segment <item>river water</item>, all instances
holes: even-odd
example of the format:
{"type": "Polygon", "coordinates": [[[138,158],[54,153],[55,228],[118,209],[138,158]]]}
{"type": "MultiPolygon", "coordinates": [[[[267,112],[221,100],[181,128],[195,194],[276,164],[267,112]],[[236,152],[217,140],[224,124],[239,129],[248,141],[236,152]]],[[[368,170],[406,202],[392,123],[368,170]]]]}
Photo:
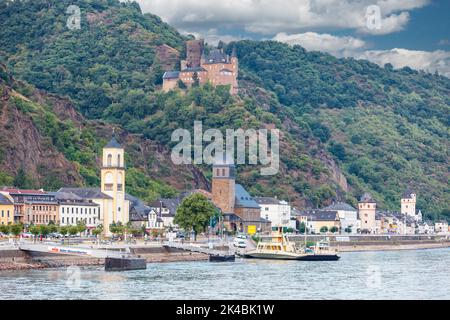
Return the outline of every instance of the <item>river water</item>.
{"type": "Polygon", "coordinates": [[[2,299],[154,299],[264,299],[403,299],[450,299],[450,249],[386,252],[343,253],[340,262],[315,262],[238,260],[234,263],[189,262],[161,264],[149,264],[147,271],[135,271],[119,273],[108,273],[100,268],[66,269],[0,272],[0,295],[2,299]]]}

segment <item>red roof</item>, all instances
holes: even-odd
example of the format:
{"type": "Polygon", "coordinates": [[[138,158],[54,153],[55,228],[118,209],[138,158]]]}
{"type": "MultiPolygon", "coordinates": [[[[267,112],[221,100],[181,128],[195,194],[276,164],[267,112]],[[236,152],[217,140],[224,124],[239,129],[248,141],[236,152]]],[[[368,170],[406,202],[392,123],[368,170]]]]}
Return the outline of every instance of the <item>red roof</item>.
{"type": "Polygon", "coordinates": [[[31,190],[10,188],[3,188],[1,191],[14,194],[45,194],[47,193],[42,190],[43,189],[39,190],[31,190]]]}

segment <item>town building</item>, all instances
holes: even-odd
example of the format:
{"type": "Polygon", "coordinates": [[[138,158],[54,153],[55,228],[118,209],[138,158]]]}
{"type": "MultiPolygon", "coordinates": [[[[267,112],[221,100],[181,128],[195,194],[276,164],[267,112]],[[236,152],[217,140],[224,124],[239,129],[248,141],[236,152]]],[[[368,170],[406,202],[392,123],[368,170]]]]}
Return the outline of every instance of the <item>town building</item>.
{"type": "Polygon", "coordinates": [[[416,192],[415,192],[411,190],[408,190],[403,193],[401,201],[401,214],[406,215],[413,218],[417,221],[422,221],[422,214],[421,212],[416,210],[417,196],[416,192]]]}
{"type": "Polygon", "coordinates": [[[212,188],[212,203],[221,210],[224,220],[224,227],[230,231],[237,232],[252,233],[258,230],[262,232],[267,232],[271,231],[271,222],[261,217],[261,209],[257,202],[252,198],[242,185],[235,183],[235,167],[231,160],[222,160],[215,163],[213,167],[212,188]]]}
{"type": "Polygon", "coordinates": [[[87,200],[71,192],[66,192],[60,191],[55,193],[55,197],[59,204],[59,220],[58,222],[60,226],[74,226],[79,224],[83,224],[86,226],[88,233],[102,224],[100,205],[91,200],[87,200]]]}
{"type": "Polygon", "coordinates": [[[278,227],[287,228],[295,228],[291,222],[291,207],[288,202],[274,198],[266,197],[255,197],[255,201],[257,202],[261,209],[261,218],[270,221],[272,225],[272,228],[278,227]]]}
{"type": "Polygon", "coordinates": [[[4,194],[0,194],[0,225],[9,225],[14,223],[14,208],[13,199],[8,195],[4,194]]]}
{"type": "Polygon", "coordinates": [[[447,221],[443,220],[439,221],[438,220],[435,224],[435,233],[440,234],[445,234],[449,233],[449,224],[447,221]]]}
{"type": "Polygon", "coordinates": [[[435,232],[435,225],[433,222],[429,221],[423,221],[425,222],[420,222],[418,225],[418,234],[434,234],[435,232]]]}
{"type": "Polygon", "coordinates": [[[165,228],[170,228],[177,229],[178,227],[174,222],[175,217],[177,208],[181,203],[183,198],[179,198],[167,199],[160,199],[153,202],[150,206],[152,210],[161,220],[165,228]]]}
{"type": "Polygon", "coordinates": [[[339,215],[337,211],[313,210],[302,211],[300,221],[305,224],[307,228],[309,233],[316,234],[320,234],[325,227],[328,232],[334,229],[338,232],[340,231],[341,225],[340,219],[339,215]]]}
{"type": "Polygon", "coordinates": [[[335,211],[339,214],[340,226],[341,233],[352,234],[357,234],[361,227],[360,222],[358,219],[358,211],[352,205],[345,203],[339,202],[331,205],[322,209],[324,211],[335,211]]]}
{"type": "Polygon", "coordinates": [[[361,198],[358,205],[358,212],[359,218],[361,225],[361,233],[367,233],[374,234],[378,233],[379,227],[377,224],[376,214],[377,204],[376,202],[369,193],[365,193],[361,198]]]}
{"type": "Polygon", "coordinates": [[[385,212],[377,212],[377,221],[380,220],[381,224],[377,230],[382,234],[408,235],[413,235],[418,233],[418,223],[413,217],[405,215],[399,212],[391,212],[387,211],[385,212]]]}
{"type": "Polygon", "coordinates": [[[181,71],[167,71],[163,76],[163,91],[167,92],[178,87],[181,81],[187,87],[191,87],[196,81],[200,86],[210,82],[213,86],[226,85],[230,85],[230,93],[234,95],[238,93],[238,83],[237,79],[239,66],[235,48],[231,56],[224,53],[222,49],[214,49],[206,54],[203,40],[193,40],[187,42],[186,60],[181,61],[181,71]]]}
{"type": "Polygon", "coordinates": [[[14,222],[20,222],[26,225],[34,224],[35,225],[45,225],[52,222],[56,224],[59,220],[59,211],[58,207],[59,205],[53,194],[45,192],[42,190],[23,190],[12,188],[3,188],[0,192],[1,194],[6,195],[13,199],[14,209],[14,222]]]}

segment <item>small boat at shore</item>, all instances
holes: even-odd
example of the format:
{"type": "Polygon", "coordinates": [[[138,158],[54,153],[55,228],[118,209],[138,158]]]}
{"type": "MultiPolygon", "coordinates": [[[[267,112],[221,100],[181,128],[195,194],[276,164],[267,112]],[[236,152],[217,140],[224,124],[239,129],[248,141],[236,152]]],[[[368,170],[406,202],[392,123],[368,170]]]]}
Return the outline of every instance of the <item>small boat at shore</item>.
{"type": "Polygon", "coordinates": [[[317,243],[314,247],[306,247],[298,248],[295,243],[290,241],[286,235],[280,230],[267,238],[262,238],[260,242],[257,245],[256,249],[249,251],[241,255],[243,258],[252,259],[284,260],[311,261],[336,261],[340,259],[338,251],[330,248],[329,243],[325,240],[317,243]]]}

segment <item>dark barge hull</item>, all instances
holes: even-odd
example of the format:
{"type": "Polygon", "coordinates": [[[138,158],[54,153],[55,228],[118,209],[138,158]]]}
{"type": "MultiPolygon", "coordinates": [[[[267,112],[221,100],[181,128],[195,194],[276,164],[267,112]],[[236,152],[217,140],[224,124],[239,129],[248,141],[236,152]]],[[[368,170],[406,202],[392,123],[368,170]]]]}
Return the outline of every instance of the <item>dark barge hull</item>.
{"type": "Polygon", "coordinates": [[[210,255],[209,258],[209,262],[234,262],[235,260],[235,255],[226,255],[222,256],[218,255],[210,255]]]}
{"type": "Polygon", "coordinates": [[[340,257],[339,255],[310,255],[298,257],[292,258],[294,257],[261,257],[249,255],[244,255],[241,257],[248,259],[269,260],[300,261],[337,261],[341,258],[340,257]]]}
{"type": "Polygon", "coordinates": [[[140,270],[144,270],[147,268],[147,264],[145,259],[137,258],[106,258],[105,261],[105,271],[125,271],[140,270]]]}

